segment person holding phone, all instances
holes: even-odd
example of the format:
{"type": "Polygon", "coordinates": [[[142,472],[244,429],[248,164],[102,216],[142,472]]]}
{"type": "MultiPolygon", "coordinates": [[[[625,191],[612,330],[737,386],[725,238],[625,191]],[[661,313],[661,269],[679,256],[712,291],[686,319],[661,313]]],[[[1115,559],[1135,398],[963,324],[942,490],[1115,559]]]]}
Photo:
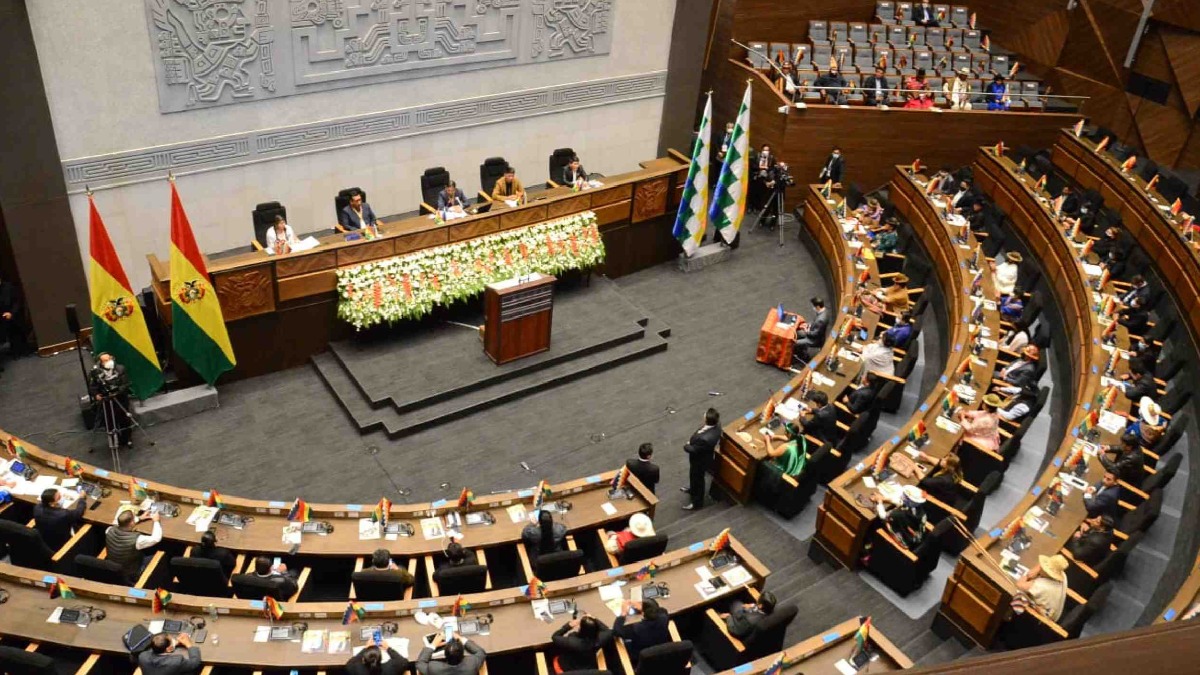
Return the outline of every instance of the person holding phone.
{"type": "Polygon", "coordinates": [[[185,633],[178,634],[174,639],[165,633],[159,633],[151,639],[149,648],[139,652],[137,662],[143,675],[188,675],[199,672],[202,666],[200,650],[193,643],[189,635],[185,633]]]}
{"type": "Polygon", "coordinates": [[[609,644],[612,640],[612,631],[598,619],[584,612],[579,618],[573,618],[557,630],[551,638],[557,654],[554,658],[554,672],[561,673],[576,670],[596,669],[596,652],[609,644]]]}
{"type": "Polygon", "coordinates": [[[381,635],[376,631],[371,643],[346,662],[345,667],[346,675],[401,675],[407,672],[410,664],[407,659],[382,641],[381,635]],[[383,662],[383,657],[386,652],[387,662],[383,662]]]}
{"type": "Polygon", "coordinates": [[[438,635],[431,646],[423,648],[417,659],[417,671],[422,675],[477,675],[485,662],[486,654],[485,649],[455,633],[448,639],[443,635],[438,635]],[[443,653],[443,661],[433,660],[434,654],[439,648],[443,653]]]}

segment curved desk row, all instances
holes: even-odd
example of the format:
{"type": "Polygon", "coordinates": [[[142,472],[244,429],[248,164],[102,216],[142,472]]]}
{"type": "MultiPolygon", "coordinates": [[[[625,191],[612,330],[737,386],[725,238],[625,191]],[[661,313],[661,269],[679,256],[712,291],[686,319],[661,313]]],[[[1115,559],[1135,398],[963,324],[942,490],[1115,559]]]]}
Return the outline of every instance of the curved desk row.
{"type": "MultiPolygon", "coordinates": [[[[897,167],[890,191],[898,212],[905,215],[928,252],[941,285],[946,295],[950,354],[939,383],[919,407],[911,421],[902,428],[905,435],[892,437],[865,459],[831,482],[817,516],[817,529],[813,542],[844,566],[857,568],[867,539],[879,518],[867,499],[874,491],[863,478],[874,479],[875,467],[885,465],[890,454],[898,450],[916,452],[906,433],[923,422],[928,436],[920,451],[937,459],[951,453],[981,455],[999,467],[1006,463],[1004,458],[989,449],[963,441],[961,427],[941,416],[945,398],[955,390],[966,408],[980,406],[997,366],[1000,315],[995,303],[971,296],[974,279],[980,275],[980,291],[987,297],[995,297],[990,269],[968,227],[951,225],[944,218],[945,203],[938,205],[925,195],[921,176],[911,176],[905,167],[897,167]],[[969,384],[962,381],[961,368],[969,369],[971,376],[969,384]]],[[[930,500],[947,514],[966,522],[967,518],[952,506],[930,500]]],[[[915,484],[919,478],[896,475],[892,480],[900,484],[915,484]]],[[[835,221],[821,225],[821,229],[841,226],[835,221]]],[[[830,216],[820,212],[818,223],[830,216]]]]}
{"type": "MultiPolygon", "coordinates": [[[[425,537],[421,519],[440,518],[458,511],[456,494],[454,499],[412,505],[392,505],[388,523],[411,526],[413,535],[366,539],[360,537],[360,520],[371,517],[375,504],[310,504],[314,520],[330,522],[334,529],[328,534],[302,534],[301,554],[330,557],[368,556],[378,548],[386,548],[395,555],[412,557],[442,552],[446,543],[444,536],[425,537]]],[[[197,544],[203,531],[186,522],[189,516],[208,499],[209,493],[147,481],[82,464],[83,481],[112,490],[96,507],[85,510],[85,522],[104,528],[113,522],[122,501],[130,501],[130,485],[135,479],[153,500],[178,508],[177,516],[162,519],[163,538],[188,544],[197,544]]],[[[550,486],[548,501],[566,500],[571,506],[567,523],[571,531],[608,527],[625,521],[636,512],[652,514],[658,501],[634,476],[629,476],[629,499],[609,500],[609,485],[615,471],[550,486]]],[[[222,546],[230,549],[280,555],[293,547],[282,538],[291,502],[250,500],[221,494],[224,513],[253,518],[240,529],[213,520],[222,546]]],[[[495,523],[488,525],[464,525],[464,544],[475,549],[518,543],[528,517],[515,522],[509,512],[531,511],[536,487],[514,492],[478,497],[466,512],[488,514],[495,523]]],[[[68,458],[48,452],[0,431],[0,443],[11,439],[23,448],[41,476],[54,476],[59,483],[68,477],[64,469],[68,458]]],[[[34,504],[39,495],[14,495],[21,503],[34,504]]]]}
{"type": "MultiPolygon", "coordinates": [[[[961,556],[943,594],[939,615],[957,630],[982,645],[991,646],[1002,623],[1009,618],[1015,578],[1037,565],[1038,556],[1059,553],[1087,515],[1079,488],[1062,495],[1062,507],[1054,517],[1049,501],[1060,493],[1052,488],[1076,461],[1081,468],[1077,478],[1090,485],[1100,480],[1105,470],[1094,457],[1095,443],[1115,443],[1121,435],[1098,427],[1090,445],[1081,438],[1080,425],[1092,414],[1125,416],[1130,403],[1119,393],[1108,411],[1101,404],[1110,382],[1105,375],[1114,352],[1129,343],[1124,328],[1115,329],[1115,347],[1104,344],[1101,339],[1106,327],[1094,309],[1101,300],[1079,259],[1081,242],[1070,242],[1052,209],[1048,196],[1035,191],[1034,181],[1022,174],[1009,158],[996,155],[992,149],[981,149],[975,167],[976,182],[1008,216],[1014,228],[1049,271],[1060,271],[1047,276],[1061,312],[1075,376],[1070,431],[1031,490],[998,525],[961,556]],[[1013,523],[1020,523],[1021,535],[1012,537],[1013,523]],[[1013,544],[1017,538],[1026,540],[1024,548],[1013,544]]],[[[1034,610],[1026,613],[1059,639],[1068,637],[1066,631],[1034,610]]],[[[1127,368],[1118,354],[1115,375],[1127,368]]],[[[1067,604],[1087,602],[1084,598],[1074,593],[1067,604]]],[[[1122,485],[1123,490],[1138,492],[1132,486],[1122,485]]]]}
{"type": "MultiPolygon", "coordinates": [[[[855,648],[856,636],[861,621],[857,618],[848,620],[819,635],[813,636],[784,650],[781,654],[769,656],[721,673],[718,675],[765,675],[782,654],[785,665],[775,673],[781,675],[838,675],[842,672],[839,662],[847,659],[855,648]]],[[[913,667],[912,661],[876,627],[869,628],[867,642],[872,659],[863,672],[875,673],[908,669],[913,667]]]]}
{"type": "MultiPolygon", "coordinates": [[[[302,653],[299,641],[255,641],[255,632],[268,624],[261,601],[233,600],[175,594],[161,615],[151,614],[151,592],[72,578],[63,578],[77,597],[73,599],[50,599],[47,588],[54,578],[29,570],[0,563],[0,584],[12,595],[0,618],[0,634],[101,653],[122,653],[121,637],[132,625],[154,619],[188,620],[192,616],[219,615],[208,627],[209,639],[201,648],[205,664],[281,668],[343,665],[350,653],[302,653]],[[105,610],[107,617],[84,628],[45,620],[58,608],[88,607],[105,610]]],[[[730,576],[728,567],[715,572],[710,565],[709,539],[652,559],[658,568],[653,578],[638,579],[640,567],[618,568],[546,584],[546,598],[573,601],[579,608],[611,625],[614,615],[596,589],[622,580],[628,584],[621,594],[628,599],[630,590],[648,583],[669,585],[670,596],[660,602],[674,615],[701,609],[741,588],[760,588],[770,571],[732,536],[728,550],[735,554],[745,574],[730,576]],[[699,570],[727,577],[727,591],[707,596],[696,587],[702,579],[699,570]]],[[[394,637],[410,639],[409,656],[414,661],[424,636],[436,630],[418,624],[412,616],[419,610],[450,617],[455,598],[361,604],[367,615],[356,625],[343,626],[341,619],[347,603],[284,603],[282,617],[274,624],[283,626],[305,621],[309,630],[350,630],[350,646],[362,646],[359,628],[393,621],[398,627],[394,637]]],[[[462,596],[469,605],[466,619],[491,617],[490,634],[469,637],[491,654],[543,649],[551,643],[551,634],[571,617],[569,613],[556,615],[549,623],[534,616],[523,588],[462,596]]]]}

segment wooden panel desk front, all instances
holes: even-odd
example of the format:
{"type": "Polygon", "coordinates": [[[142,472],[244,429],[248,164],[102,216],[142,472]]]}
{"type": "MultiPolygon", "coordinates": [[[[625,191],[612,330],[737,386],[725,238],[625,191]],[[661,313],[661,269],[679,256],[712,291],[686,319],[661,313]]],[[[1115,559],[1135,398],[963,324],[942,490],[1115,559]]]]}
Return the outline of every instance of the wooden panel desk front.
{"type": "MultiPolygon", "coordinates": [[[[836,664],[850,655],[855,643],[854,637],[860,625],[860,620],[856,618],[844,622],[819,635],[813,636],[783,650],[785,667],[780,671],[781,675],[841,675],[836,664]]],[[[888,672],[913,668],[913,662],[876,627],[872,626],[869,631],[868,642],[873,653],[878,656],[861,672],[868,673],[888,672]]],[[[778,653],[718,674],[723,675],[762,675],[780,658],[778,653]]]]}
{"type": "MultiPolygon", "coordinates": [[[[972,344],[985,335],[996,341],[1000,333],[1000,316],[995,304],[982,306],[978,323],[970,320],[977,303],[970,294],[975,273],[969,267],[974,258],[982,278],[981,292],[988,298],[995,298],[991,269],[976,252],[980,246],[969,229],[953,226],[944,219],[945,201],[936,203],[924,192],[927,177],[910,175],[906,167],[896,167],[890,193],[898,212],[905,216],[928,253],[946,298],[951,353],[940,381],[899,435],[892,438],[861,462],[831,482],[817,514],[817,529],[813,541],[835,560],[848,567],[858,567],[867,538],[878,520],[875,510],[867,506],[869,497],[875,490],[867,486],[863,478],[870,475],[881,453],[890,453],[909,445],[902,436],[919,420],[925,421],[929,440],[919,451],[937,459],[956,451],[961,456],[971,453],[985,454],[993,463],[1004,464],[1005,460],[993,451],[962,441],[961,430],[952,431],[938,423],[942,401],[953,386],[966,386],[974,391],[974,399],[965,408],[978,408],[987,391],[996,367],[997,348],[980,346],[979,355],[972,355],[972,344]],[[965,359],[970,359],[971,383],[963,385],[957,371],[965,359]],[[965,243],[955,243],[954,237],[965,231],[965,243]]],[[[937,503],[942,510],[964,522],[967,518],[950,505],[937,503]]],[[[918,480],[897,476],[893,479],[902,484],[915,484],[918,480]]]]}
{"type": "MultiPolygon", "coordinates": [[[[1023,516],[1034,506],[1046,508],[1049,488],[1076,445],[1075,429],[1094,403],[1110,353],[1101,344],[1102,327],[1091,310],[1095,300],[1076,250],[1069,244],[1044,195],[1037,195],[1028,176],[1017,174],[1016,165],[1006,157],[998,157],[989,149],[981,149],[975,167],[976,181],[1008,215],[1015,230],[1040,257],[1046,268],[1062,272],[1048,275],[1050,286],[1063,315],[1075,375],[1074,382],[1071,430],[1033,488],[990,533],[962,555],[944,590],[938,614],[963,634],[984,646],[990,646],[1008,613],[1015,587],[1011,576],[999,568],[1000,554],[1011,542],[998,538],[1004,525],[1023,516]]],[[[1019,554],[1019,563],[1028,568],[1036,566],[1038,556],[1058,553],[1086,515],[1077,489],[1068,498],[1045,532],[1031,531],[1031,546],[1019,554]]],[[[1096,460],[1089,461],[1083,479],[1091,485],[1100,479],[1104,470],[1096,460]]],[[[1120,395],[1112,411],[1122,414],[1128,412],[1129,403],[1120,395]]],[[[1114,443],[1119,437],[1104,430],[1099,442],[1114,443]]],[[[1117,346],[1127,345],[1128,337],[1122,328],[1118,333],[1117,346]]],[[[1065,638],[1066,632],[1046,619],[1045,624],[1065,638]]]]}
{"type": "MultiPolygon", "coordinates": [[[[390,541],[383,539],[359,539],[358,519],[370,517],[375,502],[359,504],[311,504],[315,520],[329,521],[335,529],[327,535],[304,534],[299,554],[328,557],[369,556],[376,548],[385,547],[395,555],[410,557],[442,552],[445,543],[442,538],[424,539],[419,519],[456,511],[454,500],[429,503],[392,506],[390,522],[410,524],[416,535],[390,541]]],[[[658,499],[631,476],[634,499],[609,501],[607,494],[613,471],[552,486],[551,500],[567,499],[572,505],[568,522],[571,531],[583,531],[625,522],[633,513],[644,512],[652,515],[658,499]],[[601,506],[609,502],[616,512],[609,516],[601,506]]],[[[226,511],[254,517],[242,530],[216,524],[222,546],[235,550],[282,555],[291,548],[280,537],[291,502],[255,501],[222,494],[226,511]]],[[[519,543],[521,530],[528,521],[513,523],[505,508],[520,503],[531,509],[534,489],[479,497],[470,510],[490,513],[496,521],[493,525],[467,526],[466,536],[472,548],[486,548],[519,543]]],[[[207,493],[138,479],[152,496],[179,507],[178,517],[161,519],[165,539],[189,544],[197,543],[201,534],[184,521],[197,506],[204,503],[207,493]]],[[[102,499],[98,507],[85,511],[84,520],[102,528],[112,523],[121,500],[127,500],[131,477],[84,465],[84,480],[112,488],[112,494],[102,499]]],[[[65,458],[22,442],[42,476],[51,475],[63,480],[65,458]]],[[[37,496],[14,496],[27,504],[35,503],[37,496]]],[[[0,441],[7,441],[10,435],[0,430],[0,441]]]]}
{"type": "MultiPolygon", "coordinates": [[[[604,186],[579,192],[563,186],[537,193],[528,204],[511,207],[496,201],[489,212],[438,224],[429,216],[391,217],[381,218],[379,239],[346,241],[345,235],[336,232],[319,237],[320,246],[312,250],[279,256],[250,252],[207,261],[209,273],[220,302],[235,353],[243,356],[229,378],[247,377],[300,365],[334,341],[353,334],[349,325],[337,319],[336,272],[341,268],[525,226],[589,210],[596,213],[607,257],[597,271],[614,278],[673,258],[680,249],[671,235],[671,224],[688,168],[688,160],[673,152],[668,157],[643,163],[642,169],[603,178],[604,186]]],[[[147,256],[159,315],[170,322],[169,266],[153,254],[147,256]]]]}
{"type": "Polygon", "coordinates": [[[485,289],[484,305],[485,309],[484,350],[487,356],[498,365],[548,350],[550,346],[552,329],[554,284],[555,277],[547,275],[536,275],[532,280],[510,280],[495,284],[489,284],[485,289]]]}
{"type": "MultiPolygon", "coordinates": [[[[77,599],[49,599],[44,573],[0,563],[0,584],[12,595],[0,617],[0,635],[106,653],[123,653],[121,637],[133,624],[151,620],[150,592],[64,577],[77,599]],[[106,611],[107,617],[82,629],[74,625],[46,623],[45,618],[57,607],[91,606],[106,611]]],[[[300,642],[253,642],[255,629],[268,623],[262,614],[261,602],[174,594],[164,613],[153,618],[187,620],[190,616],[206,614],[212,606],[220,617],[208,625],[209,640],[200,646],[205,664],[274,668],[336,666],[344,664],[351,654],[301,653],[300,642]]],[[[399,625],[395,636],[410,639],[409,657],[415,661],[423,636],[433,631],[410,618],[416,610],[433,611],[448,617],[453,598],[361,604],[368,614],[359,624],[340,625],[346,602],[310,603],[284,603],[285,614],[278,624],[306,621],[310,630],[351,630],[353,646],[363,645],[358,629],[391,620],[399,625]]],[[[559,614],[551,624],[535,618],[521,588],[462,596],[471,606],[468,617],[492,614],[491,634],[469,638],[493,654],[548,648],[552,633],[570,618],[559,614]]],[[[671,596],[662,603],[674,616],[706,607],[727,594],[705,600],[693,585],[699,580],[695,567],[707,565],[709,555],[706,541],[652,559],[660,568],[653,581],[670,585],[671,596]]],[[[547,583],[547,597],[573,599],[581,610],[612,624],[613,614],[601,601],[596,588],[622,579],[635,586],[638,565],[547,583]]],[[[730,546],[751,577],[737,588],[761,587],[770,571],[733,537],[730,546]]]]}

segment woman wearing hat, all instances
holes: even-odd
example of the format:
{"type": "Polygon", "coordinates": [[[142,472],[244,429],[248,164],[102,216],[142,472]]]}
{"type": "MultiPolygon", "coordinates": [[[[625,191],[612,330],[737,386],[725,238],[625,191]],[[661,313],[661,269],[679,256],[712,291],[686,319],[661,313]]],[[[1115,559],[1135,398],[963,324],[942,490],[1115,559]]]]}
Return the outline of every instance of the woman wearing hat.
{"type": "Polygon", "coordinates": [[[993,393],[984,396],[982,408],[978,410],[964,410],[959,413],[958,420],[964,431],[964,440],[969,441],[992,452],[996,452],[1000,445],[998,408],[1003,404],[1000,397],[993,393]]]}
{"type": "Polygon", "coordinates": [[[868,227],[874,227],[878,226],[883,213],[883,208],[879,201],[876,197],[869,197],[866,201],[855,210],[856,216],[868,227]]]}
{"type": "Polygon", "coordinates": [[[1067,582],[1066,573],[1069,563],[1063,555],[1048,556],[1039,555],[1039,563],[1024,576],[1016,581],[1017,587],[1026,594],[1039,611],[1052,621],[1056,621],[1061,617],[1067,595],[1067,582]]]}
{"type": "Polygon", "coordinates": [[[1009,251],[1005,257],[1005,262],[994,264],[993,283],[996,292],[1002,297],[1011,295],[1017,282],[1019,274],[1019,265],[1023,260],[1022,254],[1015,251],[1009,251]]]}
{"type": "Polygon", "coordinates": [[[989,110],[1008,110],[1010,105],[1010,99],[1008,95],[1005,78],[1001,73],[996,73],[992,82],[988,84],[986,91],[989,110]]]}
{"type": "Polygon", "coordinates": [[[1007,394],[1018,394],[1024,386],[1036,384],[1038,377],[1038,362],[1040,358],[1040,351],[1036,345],[1027,345],[1022,349],[1021,356],[999,371],[998,378],[1007,384],[997,387],[997,391],[1007,394]]]}
{"type": "Polygon", "coordinates": [[[651,537],[655,536],[655,532],[651,518],[643,513],[638,513],[631,516],[628,527],[620,532],[611,534],[605,544],[607,550],[614,554],[623,552],[628,543],[636,539],[651,537]]]}
{"type": "Polygon", "coordinates": [[[953,110],[970,110],[972,106],[970,102],[970,86],[969,82],[970,72],[969,68],[963,67],[958,70],[955,78],[944,86],[953,110]]]}
{"type": "Polygon", "coordinates": [[[888,218],[881,223],[878,229],[873,232],[873,247],[876,254],[879,255],[896,252],[898,244],[898,234],[896,231],[896,220],[893,218],[888,218]]]}
{"type": "Polygon", "coordinates": [[[1150,448],[1161,438],[1166,428],[1166,423],[1162,416],[1161,407],[1148,397],[1143,397],[1140,401],[1138,419],[1126,428],[1126,434],[1136,436],[1141,447],[1150,448]]]}
{"type": "Polygon", "coordinates": [[[877,289],[874,293],[875,297],[883,302],[889,312],[898,314],[908,309],[910,305],[910,299],[908,291],[908,277],[902,273],[898,273],[893,278],[893,284],[886,288],[877,289]]]}
{"type": "Polygon", "coordinates": [[[917,486],[907,485],[902,488],[899,504],[890,510],[883,505],[883,497],[877,493],[871,494],[871,500],[876,503],[876,510],[884,525],[897,541],[907,549],[913,550],[920,546],[926,534],[927,519],[924,506],[926,502],[925,492],[917,486]]]}

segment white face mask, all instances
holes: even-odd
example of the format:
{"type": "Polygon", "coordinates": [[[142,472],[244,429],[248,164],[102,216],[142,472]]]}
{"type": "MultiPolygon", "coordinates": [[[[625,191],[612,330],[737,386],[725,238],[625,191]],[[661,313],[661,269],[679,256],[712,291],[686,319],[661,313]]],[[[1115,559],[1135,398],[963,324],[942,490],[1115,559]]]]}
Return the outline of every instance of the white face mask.
{"type": "Polygon", "coordinates": [[[111,360],[107,360],[102,363],[102,367],[106,370],[113,370],[115,366],[115,362],[111,360]]]}

